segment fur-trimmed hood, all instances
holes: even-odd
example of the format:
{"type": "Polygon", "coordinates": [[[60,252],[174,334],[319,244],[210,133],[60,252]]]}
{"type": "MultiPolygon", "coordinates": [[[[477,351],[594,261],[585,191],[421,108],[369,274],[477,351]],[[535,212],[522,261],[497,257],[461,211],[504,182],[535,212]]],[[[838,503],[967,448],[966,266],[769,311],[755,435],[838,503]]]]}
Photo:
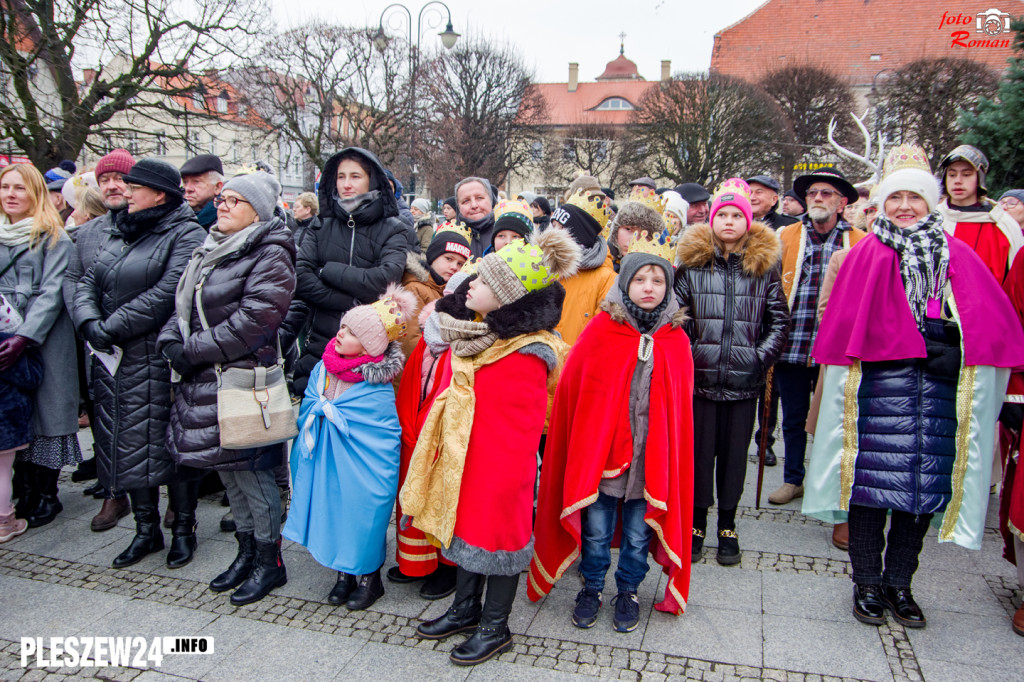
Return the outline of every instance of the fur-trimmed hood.
{"type": "Polygon", "coordinates": [[[368,363],[360,366],[355,370],[362,374],[368,384],[384,384],[392,382],[402,372],[405,361],[405,357],[399,342],[394,341],[389,343],[381,361],[374,363],[368,363]]]}
{"type": "MultiPolygon", "coordinates": [[[[555,281],[547,287],[528,293],[511,304],[504,305],[487,315],[484,321],[497,335],[499,339],[508,339],[525,334],[541,331],[553,331],[561,319],[562,307],[565,297],[565,288],[555,281]]],[[[459,285],[455,292],[438,300],[435,306],[436,312],[444,312],[459,320],[473,320],[476,316],[475,312],[465,306],[470,283],[479,275],[472,275],[459,285]]]]}
{"type": "MultiPolygon", "coordinates": [[[[763,222],[753,221],[747,237],[747,241],[741,256],[743,270],[746,275],[757,278],[766,274],[773,268],[778,266],[782,257],[782,247],[781,242],[775,232],[763,222]]],[[[680,268],[694,268],[705,267],[716,257],[722,257],[714,243],[710,224],[704,223],[688,227],[680,239],[677,251],[677,259],[680,268]]]]}
{"type": "Polygon", "coordinates": [[[405,273],[418,281],[425,283],[429,282],[431,279],[427,263],[424,257],[417,253],[411,252],[407,252],[407,256],[405,268],[405,273]]]}

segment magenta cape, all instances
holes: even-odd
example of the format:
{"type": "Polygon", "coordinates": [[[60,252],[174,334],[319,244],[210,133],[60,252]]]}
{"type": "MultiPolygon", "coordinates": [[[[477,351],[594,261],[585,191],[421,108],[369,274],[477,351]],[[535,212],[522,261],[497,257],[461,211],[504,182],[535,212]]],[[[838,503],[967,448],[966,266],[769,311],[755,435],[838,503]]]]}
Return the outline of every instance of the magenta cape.
{"type": "MultiPolygon", "coordinates": [[[[842,264],[819,329],[813,351],[817,363],[832,365],[850,365],[854,359],[873,362],[926,357],[925,344],[908,303],[899,270],[897,253],[871,234],[855,246],[842,264]]],[[[1024,368],[1024,332],[1009,300],[981,259],[962,241],[949,237],[950,259],[949,276],[954,298],[960,315],[965,365],[986,365],[1009,368],[1024,368]]]]}

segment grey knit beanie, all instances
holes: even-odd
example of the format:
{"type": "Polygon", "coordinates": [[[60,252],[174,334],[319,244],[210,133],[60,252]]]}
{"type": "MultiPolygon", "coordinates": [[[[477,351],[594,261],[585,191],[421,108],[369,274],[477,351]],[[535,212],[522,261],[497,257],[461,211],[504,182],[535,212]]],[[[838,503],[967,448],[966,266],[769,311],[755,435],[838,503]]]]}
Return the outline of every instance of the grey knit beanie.
{"type": "Polygon", "coordinates": [[[257,214],[261,222],[269,221],[274,215],[277,199],[281,190],[281,186],[275,177],[263,171],[258,171],[253,173],[234,177],[224,185],[223,190],[231,190],[239,194],[250,203],[257,214]]]}
{"type": "Polygon", "coordinates": [[[655,210],[639,202],[628,201],[621,206],[612,223],[611,234],[614,239],[620,226],[630,226],[654,236],[660,234],[666,227],[663,217],[655,210]]]}

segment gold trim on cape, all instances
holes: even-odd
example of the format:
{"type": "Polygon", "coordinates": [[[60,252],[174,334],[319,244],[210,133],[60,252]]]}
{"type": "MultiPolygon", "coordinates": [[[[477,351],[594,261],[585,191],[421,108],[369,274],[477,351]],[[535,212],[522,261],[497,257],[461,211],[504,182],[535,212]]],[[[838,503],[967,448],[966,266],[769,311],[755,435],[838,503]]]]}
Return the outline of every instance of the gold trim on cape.
{"type": "Polygon", "coordinates": [[[843,434],[843,448],[840,466],[840,493],[839,508],[843,511],[849,511],[849,502],[852,492],[856,459],[859,447],[858,440],[858,394],[862,376],[861,364],[859,360],[854,360],[850,366],[844,391],[843,434]]]}
{"type": "Polygon", "coordinates": [[[956,448],[957,452],[952,474],[952,495],[944,514],[939,536],[941,541],[952,541],[956,524],[959,518],[964,491],[963,485],[968,466],[970,444],[969,440],[975,390],[976,366],[961,367],[960,380],[958,384],[956,401],[957,415],[956,448]]]}

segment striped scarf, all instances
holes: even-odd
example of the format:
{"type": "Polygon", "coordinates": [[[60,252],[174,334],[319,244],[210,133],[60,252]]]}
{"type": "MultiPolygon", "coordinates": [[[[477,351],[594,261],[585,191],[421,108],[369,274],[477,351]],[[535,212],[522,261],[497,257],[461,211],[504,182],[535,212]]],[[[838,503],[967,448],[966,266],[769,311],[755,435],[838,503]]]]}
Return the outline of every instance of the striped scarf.
{"type": "Polygon", "coordinates": [[[928,300],[940,298],[948,277],[950,253],[946,235],[942,226],[942,218],[937,212],[933,212],[913,226],[903,229],[896,227],[886,216],[881,215],[875,220],[872,230],[882,243],[896,251],[899,256],[899,268],[907,299],[919,329],[924,332],[928,300]]]}

